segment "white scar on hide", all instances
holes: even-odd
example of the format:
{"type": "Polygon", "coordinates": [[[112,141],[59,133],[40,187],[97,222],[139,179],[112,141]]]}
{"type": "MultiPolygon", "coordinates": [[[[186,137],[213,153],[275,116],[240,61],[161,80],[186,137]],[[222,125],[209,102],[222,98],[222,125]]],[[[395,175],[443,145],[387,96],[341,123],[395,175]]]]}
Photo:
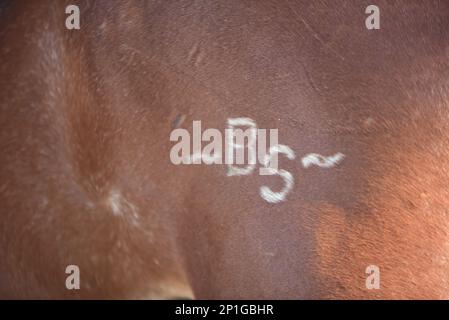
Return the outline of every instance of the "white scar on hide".
{"type": "Polygon", "coordinates": [[[113,215],[118,216],[122,216],[126,218],[124,219],[129,219],[133,225],[137,226],[139,223],[139,217],[137,209],[134,205],[125,199],[119,191],[113,189],[110,193],[107,199],[107,203],[112,211],[113,215]]]}
{"type": "Polygon", "coordinates": [[[309,168],[310,166],[315,165],[322,168],[331,168],[337,165],[343,160],[345,156],[344,154],[339,152],[334,155],[326,157],[319,154],[313,153],[309,154],[302,158],[301,163],[302,161],[302,166],[305,168],[309,168]]]}
{"type": "Polygon", "coordinates": [[[147,236],[149,241],[152,242],[154,241],[154,235],[151,229],[143,222],[139,213],[138,207],[126,199],[122,193],[116,189],[112,189],[109,193],[104,202],[108,208],[114,216],[119,217],[123,219],[127,222],[136,230],[138,230],[147,236]]]}

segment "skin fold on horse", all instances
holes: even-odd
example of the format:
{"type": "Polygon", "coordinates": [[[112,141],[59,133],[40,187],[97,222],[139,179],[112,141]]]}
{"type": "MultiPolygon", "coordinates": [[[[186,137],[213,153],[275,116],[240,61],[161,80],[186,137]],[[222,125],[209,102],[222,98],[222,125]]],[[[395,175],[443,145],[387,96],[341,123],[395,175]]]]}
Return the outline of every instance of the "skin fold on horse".
{"type": "Polygon", "coordinates": [[[381,12],[381,29],[368,31],[365,26],[367,1],[248,1],[76,0],[81,12],[81,30],[67,30],[65,25],[67,1],[1,1],[0,18],[0,298],[41,299],[191,298],[276,299],[449,299],[449,175],[449,1],[375,1],[381,12]],[[252,118],[260,128],[279,129],[279,143],[289,146],[296,154],[294,161],[280,155],[279,167],[292,173],[295,185],[282,203],[269,204],[258,195],[261,184],[278,191],[284,185],[280,177],[252,175],[226,176],[226,165],[173,165],[170,160],[170,132],[177,127],[191,131],[192,121],[200,119],[205,127],[225,130],[227,118],[252,118]],[[340,152],[346,157],[335,168],[301,167],[301,158],[308,154],[334,155],[340,152]],[[66,266],[75,264],[80,268],[81,290],[66,290],[66,266]],[[370,291],[365,286],[368,265],[380,266],[381,287],[370,291]]]}

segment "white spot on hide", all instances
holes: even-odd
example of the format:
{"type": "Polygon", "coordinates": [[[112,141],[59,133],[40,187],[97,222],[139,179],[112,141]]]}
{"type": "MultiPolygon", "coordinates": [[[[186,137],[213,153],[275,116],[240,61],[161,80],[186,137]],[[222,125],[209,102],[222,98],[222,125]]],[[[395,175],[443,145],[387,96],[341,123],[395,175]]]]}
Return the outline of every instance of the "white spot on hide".
{"type": "Polygon", "coordinates": [[[118,190],[114,190],[110,192],[110,193],[107,199],[107,203],[112,212],[116,216],[121,216],[126,219],[130,219],[131,223],[138,226],[139,221],[139,217],[137,209],[134,205],[124,198],[122,194],[118,190]]]}

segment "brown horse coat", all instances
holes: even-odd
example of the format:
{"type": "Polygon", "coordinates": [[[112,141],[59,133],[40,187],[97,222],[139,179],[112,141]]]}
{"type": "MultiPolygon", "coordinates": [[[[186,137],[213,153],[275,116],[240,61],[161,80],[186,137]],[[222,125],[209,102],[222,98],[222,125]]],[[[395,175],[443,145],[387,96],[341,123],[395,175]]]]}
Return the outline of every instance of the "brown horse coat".
{"type": "Polygon", "coordinates": [[[449,1],[375,1],[381,12],[381,30],[365,29],[367,1],[132,1],[75,1],[81,10],[81,30],[65,29],[65,8],[70,1],[2,1],[0,15],[0,298],[161,298],[182,297],[215,298],[448,298],[449,220],[449,96],[449,1]],[[250,117],[262,128],[279,128],[279,142],[295,150],[295,161],[280,156],[280,167],[292,173],[296,183],[284,202],[272,205],[260,198],[259,189],[264,184],[276,191],[284,185],[279,177],[252,175],[227,177],[225,165],[174,166],[170,161],[170,132],[176,127],[191,129],[193,120],[201,120],[204,126],[225,130],[227,118],[250,117]],[[300,159],[308,153],[330,154],[345,153],[344,162],[331,169],[301,167],[300,159]],[[78,265],[81,272],[81,290],[66,290],[66,265],[78,265]],[[381,289],[367,290],[365,268],[370,265],[380,266],[381,289]]]}

